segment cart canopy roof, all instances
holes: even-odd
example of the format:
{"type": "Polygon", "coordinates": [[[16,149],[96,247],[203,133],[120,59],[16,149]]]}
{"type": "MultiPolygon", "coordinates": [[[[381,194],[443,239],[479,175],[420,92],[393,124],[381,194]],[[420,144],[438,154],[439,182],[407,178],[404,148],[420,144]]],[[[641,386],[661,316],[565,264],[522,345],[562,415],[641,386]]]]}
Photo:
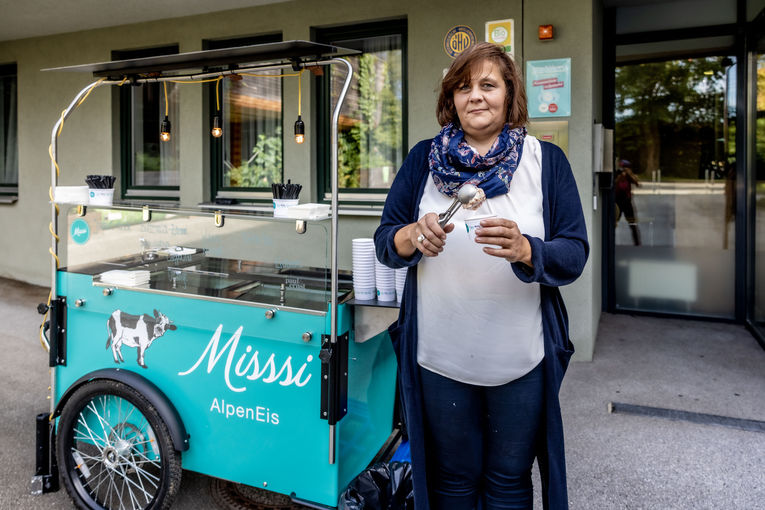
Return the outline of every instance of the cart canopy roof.
{"type": "Polygon", "coordinates": [[[122,78],[126,76],[142,75],[170,71],[185,71],[214,67],[229,66],[234,69],[238,65],[265,62],[272,63],[292,63],[296,65],[306,62],[311,62],[361,53],[356,50],[301,40],[279,42],[236,47],[140,58],[44,69],[44,71],[91,72],[96,77],[122,78]]]}

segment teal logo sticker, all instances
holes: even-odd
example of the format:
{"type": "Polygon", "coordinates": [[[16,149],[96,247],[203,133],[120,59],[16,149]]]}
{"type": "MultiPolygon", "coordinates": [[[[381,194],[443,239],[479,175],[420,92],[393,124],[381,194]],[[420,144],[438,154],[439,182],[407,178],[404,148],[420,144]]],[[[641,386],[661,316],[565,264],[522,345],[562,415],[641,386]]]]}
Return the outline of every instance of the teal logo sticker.
{"type": "Polygon", "coordinates": [[[444,39],[444,50],[450,57],[455,58],[472,45],[476,43],[476,37],[474,31],[468,26],[459,25],[452,28],[446,35],[444,39]]]}
{"type": "Polygon", "coordinates": [[[70,230],[70,235],[73,241],[78,244],[85,244],[89,239],[90,233],[89,226],[85,220],[79,219],[75,219],[72,223],[70,230]]]}

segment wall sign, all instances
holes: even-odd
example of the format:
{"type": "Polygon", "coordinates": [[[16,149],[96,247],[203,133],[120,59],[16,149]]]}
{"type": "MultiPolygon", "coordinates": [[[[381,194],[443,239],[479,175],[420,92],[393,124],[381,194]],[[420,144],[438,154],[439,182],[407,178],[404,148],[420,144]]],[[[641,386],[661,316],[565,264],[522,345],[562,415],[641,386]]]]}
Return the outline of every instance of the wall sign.
{"type": "Polygon", "coordinates": [[[534,136],[539,140],[549,142],[554,144],[561,148],[568,158],[568,120],[540,120],[528,123],[528,133],[534,136]]]}
{"type": "Polygon", "coordinates": [[[514,58],[514,49],[513,45],[514,37],[514,19],[505,19],[486,22],[485,27],[485,40],[503,47],[505,52],[514,58]]]}
{"type": "Polygon", "coordinates": [[[468,26],[459,25],[452,28],[446,35],[444,39],[444,50],[450,57],[455,58],[461,53],[476,42],[476,37],[474,31],[468,26]]]}
{"type": "Polygon", "coordinates": [[[529,117],[535,118],[558,117],[571,116],[571,58],[550,60],[528,61],[526,68],[526,89],[528,97],[529,117]]]}

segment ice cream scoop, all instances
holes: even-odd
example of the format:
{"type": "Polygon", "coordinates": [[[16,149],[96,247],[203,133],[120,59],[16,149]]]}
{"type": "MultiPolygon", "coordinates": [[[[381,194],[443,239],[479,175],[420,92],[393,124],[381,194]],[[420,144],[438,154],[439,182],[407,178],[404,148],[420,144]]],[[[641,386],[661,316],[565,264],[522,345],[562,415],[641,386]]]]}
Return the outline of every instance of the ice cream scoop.
{"type": "Polygon", "coordinates": [[[455,214],[458,209],[459,205],[466,205],[475,197],[478,192],[478,187],[467,183],[462,185],[453,201],[447,210],[438,215],[438,224],[443,228],[447,225],[452,216],[455,214]]]}

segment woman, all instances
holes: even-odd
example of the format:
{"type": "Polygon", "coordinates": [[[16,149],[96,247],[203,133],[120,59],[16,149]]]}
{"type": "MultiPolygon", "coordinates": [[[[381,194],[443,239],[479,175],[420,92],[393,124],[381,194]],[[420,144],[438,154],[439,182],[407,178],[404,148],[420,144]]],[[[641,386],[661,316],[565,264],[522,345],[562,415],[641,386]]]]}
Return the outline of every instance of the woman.
{"type": "Polygon", "coordinates": [[[392,184],[375,238],[377,258],[390,267],[409,267],[399,318],[389,329],[399,362],[400,387],[412,454],[416,510],[532,508],[531,468],[534,458],[539,459],[545,508],[567,508],[563,436],[557,393],[574,346],[569,341],[566,311],[557,287],[571,282],[580,275],[588,255],[585,225],[576,185],[566,158],[559,148],[526,135],[527,107],[522,81],[511,58],[495,45],[480,42],[457,57],[443,79],[436,113],[442,129],[436,138],[418,143],[410,152],[392,184]],[[438,223],[438,213],[444,211],[465,182],[479,186],[486,198],[477,212],[462,208],[443,229],[438,223]],[[482,220],[473,240],[466,235],[465,220],[483,212],[495,215],[482,220]]]}

